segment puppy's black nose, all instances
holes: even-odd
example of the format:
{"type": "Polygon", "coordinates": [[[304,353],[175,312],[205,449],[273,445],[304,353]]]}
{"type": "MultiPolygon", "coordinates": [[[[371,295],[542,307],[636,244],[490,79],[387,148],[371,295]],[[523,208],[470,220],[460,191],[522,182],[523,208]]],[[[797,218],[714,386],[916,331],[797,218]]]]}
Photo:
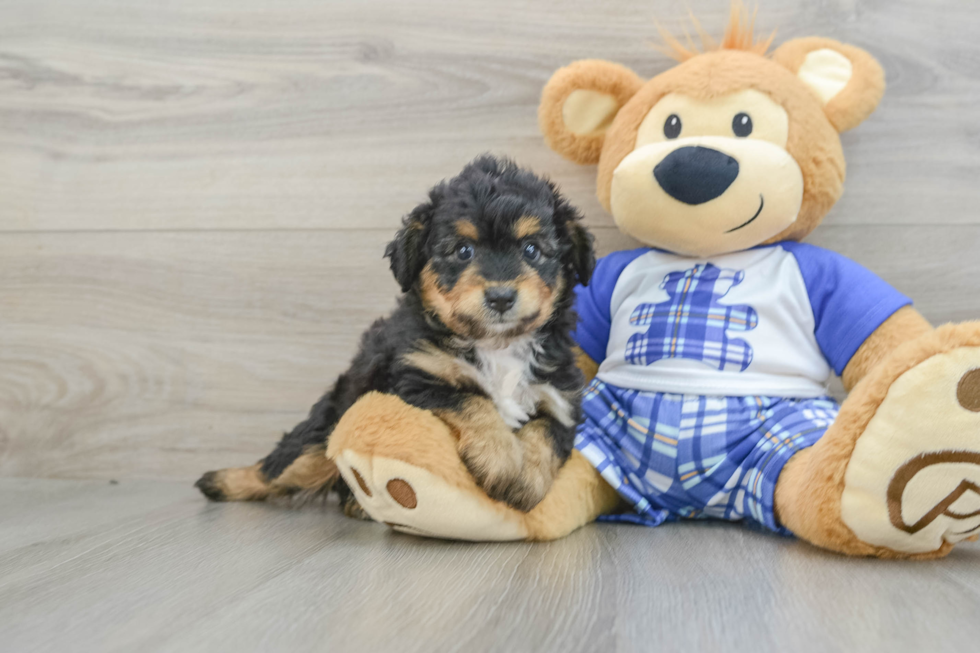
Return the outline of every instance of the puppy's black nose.
{"type": "Polygon", "coordinates": [[[516,290],[505,287],[490,287],[485,292],[485,304],[493,310],[501,314],[505,313],[515,304],[517,296],[516,290]]]}
{"type": "Polygon", "coordinates": [[[685,146],[674,151],[661,161],[654,169],[654,176],[663,190],[678,201],[691,205],[701,204],[717,198],[725,192],[738,176],[739,164],[735,159],[719,151],[699,146],[685,146]]]}

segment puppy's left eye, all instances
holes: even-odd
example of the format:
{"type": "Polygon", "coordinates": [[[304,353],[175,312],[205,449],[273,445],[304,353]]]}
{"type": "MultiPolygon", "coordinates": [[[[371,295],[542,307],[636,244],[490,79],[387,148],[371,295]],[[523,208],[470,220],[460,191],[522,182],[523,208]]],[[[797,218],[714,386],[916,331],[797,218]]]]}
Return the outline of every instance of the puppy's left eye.
{"type": "Polygon", "coordinates": [[[525,259],[531,262],[534,262],[540,259],[541,255],[541,251],[539,247],[533,243],[528,243],[524,245],[523,251],[523,255],[525,259]]]}
{"type": "Polygon", "coordinates": [[[457,258],[462,261],[467,261],[473,258],[474,252],[474,248],[470,245],[466,244],[462,244],[457,247],[455,254],[457,258]]]}

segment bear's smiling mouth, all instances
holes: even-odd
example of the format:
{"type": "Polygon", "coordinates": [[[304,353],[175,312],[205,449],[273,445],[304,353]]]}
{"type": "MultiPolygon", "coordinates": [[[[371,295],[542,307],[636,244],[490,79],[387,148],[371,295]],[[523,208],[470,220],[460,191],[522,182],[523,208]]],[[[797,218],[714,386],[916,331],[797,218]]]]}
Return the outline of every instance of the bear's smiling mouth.
{"type": "Polygon", "coordinates": [[[740,225],[723,233],[731,233],[747,226],[756,220],[762,212],[764,204],[764,199],[762,194],[760,194],[760,204],[758,209],[752,218],[740,225]]]}

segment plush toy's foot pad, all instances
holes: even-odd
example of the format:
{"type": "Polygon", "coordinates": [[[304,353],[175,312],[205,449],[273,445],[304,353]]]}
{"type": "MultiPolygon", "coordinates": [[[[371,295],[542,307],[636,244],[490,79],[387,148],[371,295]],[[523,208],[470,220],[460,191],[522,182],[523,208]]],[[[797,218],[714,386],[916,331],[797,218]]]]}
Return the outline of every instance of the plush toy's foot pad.
{"type": "Polygon", "coordinates": [[[525,539],[528,535],[523,523],[506,512],[487,505],[488,499],[453,486],[429,471],[395,459],[379,457],[345,448],[335,458],[336,464],[364,510],[375,520],[383,522],[395,530],[421,536],[482,541],[500,541],[525,539]]]}
{"type": "Polygon", "coordinates": [[[458,456],[455,440],[445,423],[430,413],[408,405],[394,396],[372,393],[361,398],[344,415],[330,436],[327,455],[332,458],[363,509],[374,519],[402,532],[431,537],[483,541],[526,540],[528,533],[524,515],[490,499],[475,483],[458,456]]]}
{"type": "MultiPolygon", "coordinates": [[[[846,470],[841,501],[841,518],[858,539],[874,546],[908,554],[932,552],[980,534],[980,346],[956,346],[928,358],[901,374],[893,383],[857,441],[846,470]]],[[[962,328],[956,334],[964,342],[976,345],[977,333],[962,328]]]]}

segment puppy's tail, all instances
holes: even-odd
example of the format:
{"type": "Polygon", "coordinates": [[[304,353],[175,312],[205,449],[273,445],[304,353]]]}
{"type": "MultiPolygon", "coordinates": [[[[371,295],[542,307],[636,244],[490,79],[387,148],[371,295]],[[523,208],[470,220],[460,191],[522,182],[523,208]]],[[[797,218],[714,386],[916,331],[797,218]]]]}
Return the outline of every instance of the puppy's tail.
{"type": "Polygon", "coordinates": [[[277,497],[311,498],[326,495],[334,486],[340,478],[338,467],[325,456],[325,446],[317,445],[308,447],[297,457],[275,478],[268,478],[263,471],[262,461],[251,466],[238,468],[230,468],[207,472],[194,485],[211,501],[259,501],[277,497]]]}

